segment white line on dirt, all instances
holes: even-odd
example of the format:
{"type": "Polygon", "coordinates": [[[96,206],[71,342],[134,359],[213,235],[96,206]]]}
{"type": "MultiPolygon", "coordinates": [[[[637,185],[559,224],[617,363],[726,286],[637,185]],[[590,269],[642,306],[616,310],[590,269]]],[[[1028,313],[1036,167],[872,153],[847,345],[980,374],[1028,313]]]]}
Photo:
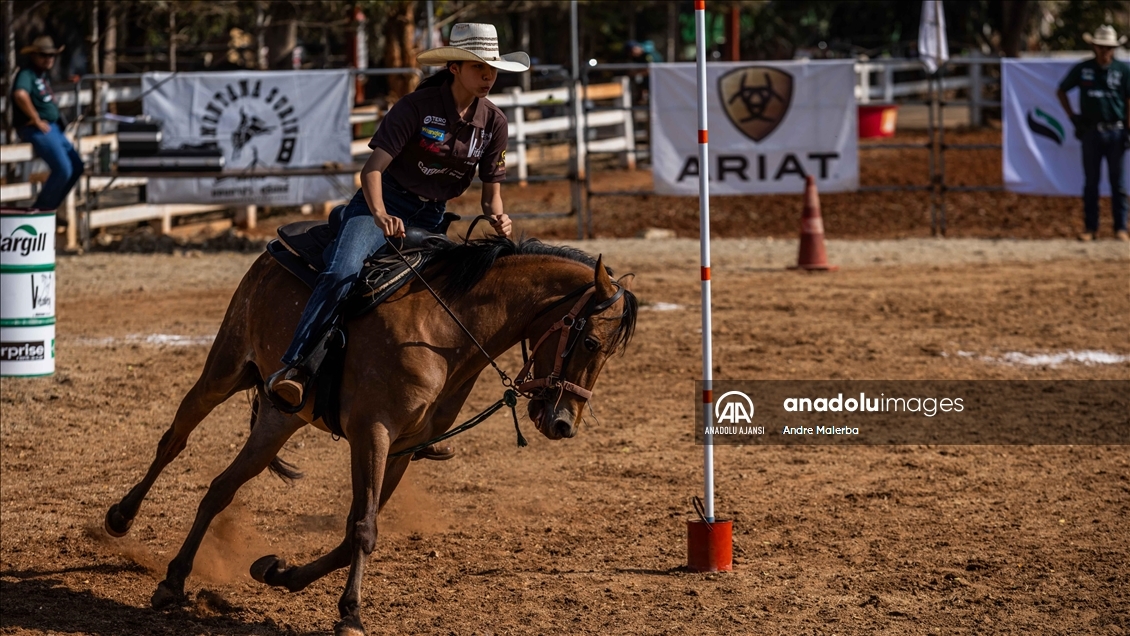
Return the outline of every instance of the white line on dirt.
{"type": "MultiPolygon", "coordinates": [[[[1084,350],[1080,351],[1068,350],[1060,352],[1040,353],[1007,352],[999,356],[979,356],[973,352],[958,350],[955,356],[963,358],[976,358],[984,362],[1024,366],[1059,366],[1066,363],[1077,363],[1089,366],[1094,365],[1119,364],[1130,362],[1130,355],[1122,355],[1105,351],[1091,350],[1084,350]]],[[[942,357],[948,357],[947,353],[941,353],[942,357]]]]}
{"type": "Polygon", "coordinates": [[[215,338],[215,335],[197,336],[174,335],[168,334],[132,334],[122,338],[107,337],[101,338],[75,338],[75,344],[87,346],[114,346],[120,344],[145,344],[157,346],[204,346],[211,345],[215,338]]]}

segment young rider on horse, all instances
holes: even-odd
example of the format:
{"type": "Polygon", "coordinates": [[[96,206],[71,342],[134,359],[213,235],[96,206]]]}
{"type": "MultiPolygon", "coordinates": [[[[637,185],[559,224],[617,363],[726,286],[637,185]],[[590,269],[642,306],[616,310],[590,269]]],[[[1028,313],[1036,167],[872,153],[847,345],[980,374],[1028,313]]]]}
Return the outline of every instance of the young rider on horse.
{"type": "MultiPolygon", "coordinates": [[[[511,236],[511,221],[504,211],[499,187],[505,176],[505,156],[508,134],[505,114],[485,98],[501,72],[523,72],[529,69],[529,57],[524,51],[499,56],[497,35],[494,25],[458,23],[451,29],[450,45],[422,52],[417,58],[422,65],[445,65],[445,69],[426,79],[415,91],[398,101],[389,111],[369,145],[374,151],[361,172],[362,186],[344,210],[336,236],[325,252],[326,269],[319,277],[303,313],[290,346],[282,358],[283,368],[269,378],[269,389],[294,407],[302,403],[306,377],[298,365],[330,325],[336,307],[354,284],[366,258],[386,243],[386,237],[403,237],[406,225],[434,231],[442,220],[446,201],[466,192],[477,170],[482,183],[481,206],[498,236],[511,236]]],[[[434,459],[450,457],[450,449],[436,449],[434,459]]]]}

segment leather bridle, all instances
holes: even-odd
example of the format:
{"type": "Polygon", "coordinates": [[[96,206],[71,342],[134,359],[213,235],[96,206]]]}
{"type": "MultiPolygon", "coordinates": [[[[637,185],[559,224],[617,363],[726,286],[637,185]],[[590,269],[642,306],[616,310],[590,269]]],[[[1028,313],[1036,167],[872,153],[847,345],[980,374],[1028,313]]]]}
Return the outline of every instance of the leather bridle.
{"type": "Polygon", "coordinates": [[[390,246],[444,310],[486,358],[498,374],[506,390],[502,399],[472,419],[450,431],[416,446],[389,455],[395,457],[413,453],[477,425],[503,406],[510,408],[517,436],[518,447],[528,445],[521,432],[515,409],[518,395],[534,400],[543,399],[555,389],[558,393],[554,409],[567,390],[587,401],[591,398],[592,392],[562,377],[562,371],[573,353],[584,327],[593,316],[606,310],[624,295],[625,289],[616,282],[611,283],[617,290],[606,300],[598,303],[592,302],[596,287],[595,282],[580,287],[554,302],[534,316],[535,321],[553,309],[579,296],[577,301],[566,315],[552,325],[539,339],[531,353],[527,354],[525,337],[521,340],[524,364],[515,381],[511,379],[420,273],[395,244],[388,242],[390,246]],[[532,368],[536,353],[554,332],[560,332],[553,371],[546,378],[534,378],[532,368]]]}
{"type": "Polygon", "coordinates": [[[530,399],[544,398],[553,391],[557,392],[555,409],[566,391],[587,401],[593,396],[591,391],[563,377],[563,370],[573,353],[584,327],[592,317],[606,310],[622,297],[625,290],[615,282],[616,291],[611,297],[599,303],[593,301],[596,288],[595,283],[589,283],[565,296],[538,313],[534,320],[577,296],[576,301],[568,312],[546,330],[527,354],[526,339],[522,340],[524,365],[516,376],[514,388],[521,394],[530,399]],[[547,377],[533,378],[533,366],[538,351],[554,333],[558,334],[553,369],[547,377]]]}

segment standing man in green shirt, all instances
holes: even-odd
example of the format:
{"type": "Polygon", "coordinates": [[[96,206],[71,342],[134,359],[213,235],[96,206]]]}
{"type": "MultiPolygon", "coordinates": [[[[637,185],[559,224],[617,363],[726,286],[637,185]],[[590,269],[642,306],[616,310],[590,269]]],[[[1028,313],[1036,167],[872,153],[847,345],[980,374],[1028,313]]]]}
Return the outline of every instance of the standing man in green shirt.
{"type": "Polygon", "coordinates": [[[1102,160],[1106,159],[1109,176],[1115,236],[1120,241],[1130,241],[1127,224],[1127,195],[1123,161],[1126,150],[1130,148],[1130,110],[1126,107],[1130,94],[1130,65],[1114,59],[1114,49],[1128,40],[1126,36],[1119,37],[1112,26],[1102,25],[1092,34],[1084,34],[1083,39],[1092,45],[1096,57],[1075,65],[1059,85],[1057,97],[1074,125],[1076,138],[1081,140],[1085,181],[1083,194],[1085,230],[1078,238],[1084,242],[1096,239],[1099,222],[1099,183],[1102,160]],[[1067,98],[1066,91],[1079,87],[1080,114],[1075,114],[1067,98]]]}
{"type": "Polygon", "coordinates": [[[45,35],[35,39],[31,45],[22,49],[20,53],[29,54],[31,67],[21,68],[14,81],[11,98],[16,107],[13,111],[13,124],[20,138],[33,146],[35,153],[50,167],[50,174],[32,207],[44,210],[57,210],[83,173],[82,158],[64,134],[61,124],[59,110],[50,85],[49,74],[62,47],[56,49],[51,37],[45,35]]]}

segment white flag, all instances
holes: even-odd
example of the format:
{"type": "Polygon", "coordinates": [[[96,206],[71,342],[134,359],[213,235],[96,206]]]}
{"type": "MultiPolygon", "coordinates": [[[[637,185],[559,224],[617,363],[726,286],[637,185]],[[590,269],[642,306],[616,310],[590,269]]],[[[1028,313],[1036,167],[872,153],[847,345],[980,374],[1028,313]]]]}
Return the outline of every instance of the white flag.
{"type": "Polygon", "coordinates": [[[936,72],[939,66],[945,63],[949,57],[948,45],[945,30],[944,12],[941,0],[924,0],[922,4],[922,10],[918,40],[918,48],[919,56],[931,74],[936,72]]]}

